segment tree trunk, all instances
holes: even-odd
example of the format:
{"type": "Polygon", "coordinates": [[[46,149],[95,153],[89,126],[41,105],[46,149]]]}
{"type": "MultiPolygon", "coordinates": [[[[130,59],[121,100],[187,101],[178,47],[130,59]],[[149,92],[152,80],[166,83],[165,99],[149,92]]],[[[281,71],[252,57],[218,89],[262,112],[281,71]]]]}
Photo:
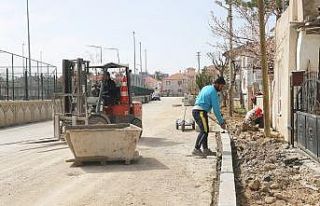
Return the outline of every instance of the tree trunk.
{"type": "Polygon", "coordinates": [[[231,54],[233,47],[233,27],[232,6],[232,2],[230,1],[227,3],[229,4],[228,11],[229,30],[230,35],[229,38],[229,48],[230,52],[229,61],[229,74],[230,78],[229,87],[229,116],[232,117],[233,115],[234,105],[233,90],[234,92],[233,81],[233,75],[232,54],[231,54]]]}
{"type": "Polygon", "coordinates": [[[264,0],[258,0],[259,18],[260,38],[261,59],[261,63],[263,74],[262,73],[263,79],[263,94],[264,92],[263,99],[264,119],[264,124],[265,122],[264,129],[264,134],[266,137],[270,137],[270,128],[271,124],[270,113],[269,92],[268,73],[267,57],[266,50],[265,27],[265,19],[264,21],[265,11],[264,0]]]}
{"type": "Polygon", "coordinates": [[[240,76],[240,83],[238,84],[240,84],[239,88],[240,96],[240,104],[242,109],[244,109],[245,108],[243,95],[242,86],[242,70],[241,69],[239,70],[240,76]]]}

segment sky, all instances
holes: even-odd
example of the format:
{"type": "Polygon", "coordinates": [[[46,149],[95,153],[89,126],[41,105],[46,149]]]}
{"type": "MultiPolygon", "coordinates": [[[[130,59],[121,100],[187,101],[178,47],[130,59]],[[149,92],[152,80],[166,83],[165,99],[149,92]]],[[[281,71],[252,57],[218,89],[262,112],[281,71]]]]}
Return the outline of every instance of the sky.
{"type": "MultiPolygon", "coordinates": [[[[133,30],[136,34],[137,50],[137,61],[139,65],[139,42],[142,42],[143,70],[145,69],[144,49],[147,49],[148,72],[160,71],[170,73],[189,67],[197,67],[196,51],[201,51],[201,66],[210,65],[210,60],[206,57],[206,53],[214,49],[207,43],[215,41],[209,27],[210,11],[214,10],[216,14],[225,17],[227,13],[214,4],[214,0],[81,0],[29,0],[31,48],[31,57],[38,60],[42,52],[42,60],[61,68],[62,59],[73,59],[81,57],[97,63],[99,56],[99,49],[91,48],[86,45],[97,45],[105,47],[114,47],[119,49],[121,62],[133,66],[133,30]]],[[[1,0],[0,13],[0,49],[19,54],[27,54],[27,46],[23,46],[23,43],[27,45],[27,33],[26,0],[1,0]]],[[[117,61],[116,52],[111,50],[103,50],[103,62],[117,61]]]]}

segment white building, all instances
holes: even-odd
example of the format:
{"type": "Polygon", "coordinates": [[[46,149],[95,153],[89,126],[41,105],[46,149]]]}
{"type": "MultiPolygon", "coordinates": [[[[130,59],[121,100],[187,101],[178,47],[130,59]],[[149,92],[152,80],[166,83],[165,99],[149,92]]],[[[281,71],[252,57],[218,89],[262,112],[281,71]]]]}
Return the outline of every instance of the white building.
{"type": "Polygon", "coordinates": [[[320,32],[319,26],[320,26],[319,20],[315,20],[319,15],[320,0],[290,0],[289,6],[277,22],[276,29],[276,49],[275,66],[273,88],[271,94],[272,100],[272,120],[274,129],[278,130],[288,141],[290,137],[291,112],[290,95],[290,76],[292,71],[299,71],[303,70],[308,71],[318,71],[319,67],[320,32]],[[305,23],[309,21],[318,24],[313,26],[305,23]]]}

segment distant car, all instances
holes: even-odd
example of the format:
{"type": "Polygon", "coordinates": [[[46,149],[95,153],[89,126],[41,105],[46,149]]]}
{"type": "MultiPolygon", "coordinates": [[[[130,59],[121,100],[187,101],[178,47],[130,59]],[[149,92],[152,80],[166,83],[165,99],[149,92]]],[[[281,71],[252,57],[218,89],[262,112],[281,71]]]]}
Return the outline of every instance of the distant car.
{"type": "Polygon", "coordinates": [[[154,101],[160,101],[161,100],[160,95],[159,93],[153,93],[151,98],[153,102],[154,101]]]}

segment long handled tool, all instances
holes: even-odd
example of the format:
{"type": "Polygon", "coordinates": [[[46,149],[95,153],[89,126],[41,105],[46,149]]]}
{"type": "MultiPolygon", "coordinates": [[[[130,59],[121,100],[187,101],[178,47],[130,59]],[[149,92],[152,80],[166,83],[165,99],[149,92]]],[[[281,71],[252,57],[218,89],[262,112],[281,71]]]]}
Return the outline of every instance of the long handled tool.
{"type": "MultiPolygon", "coordinates": [[[[220,125],[218,121],[211,115],[213,114],[208,114],[208,117],[213,121],[219,125],[220,125]]],[[[225,123],[226,128],[224,129],[223,129],[222,133],[226,133],[228,130],[228,125],[225,123]]]]}

